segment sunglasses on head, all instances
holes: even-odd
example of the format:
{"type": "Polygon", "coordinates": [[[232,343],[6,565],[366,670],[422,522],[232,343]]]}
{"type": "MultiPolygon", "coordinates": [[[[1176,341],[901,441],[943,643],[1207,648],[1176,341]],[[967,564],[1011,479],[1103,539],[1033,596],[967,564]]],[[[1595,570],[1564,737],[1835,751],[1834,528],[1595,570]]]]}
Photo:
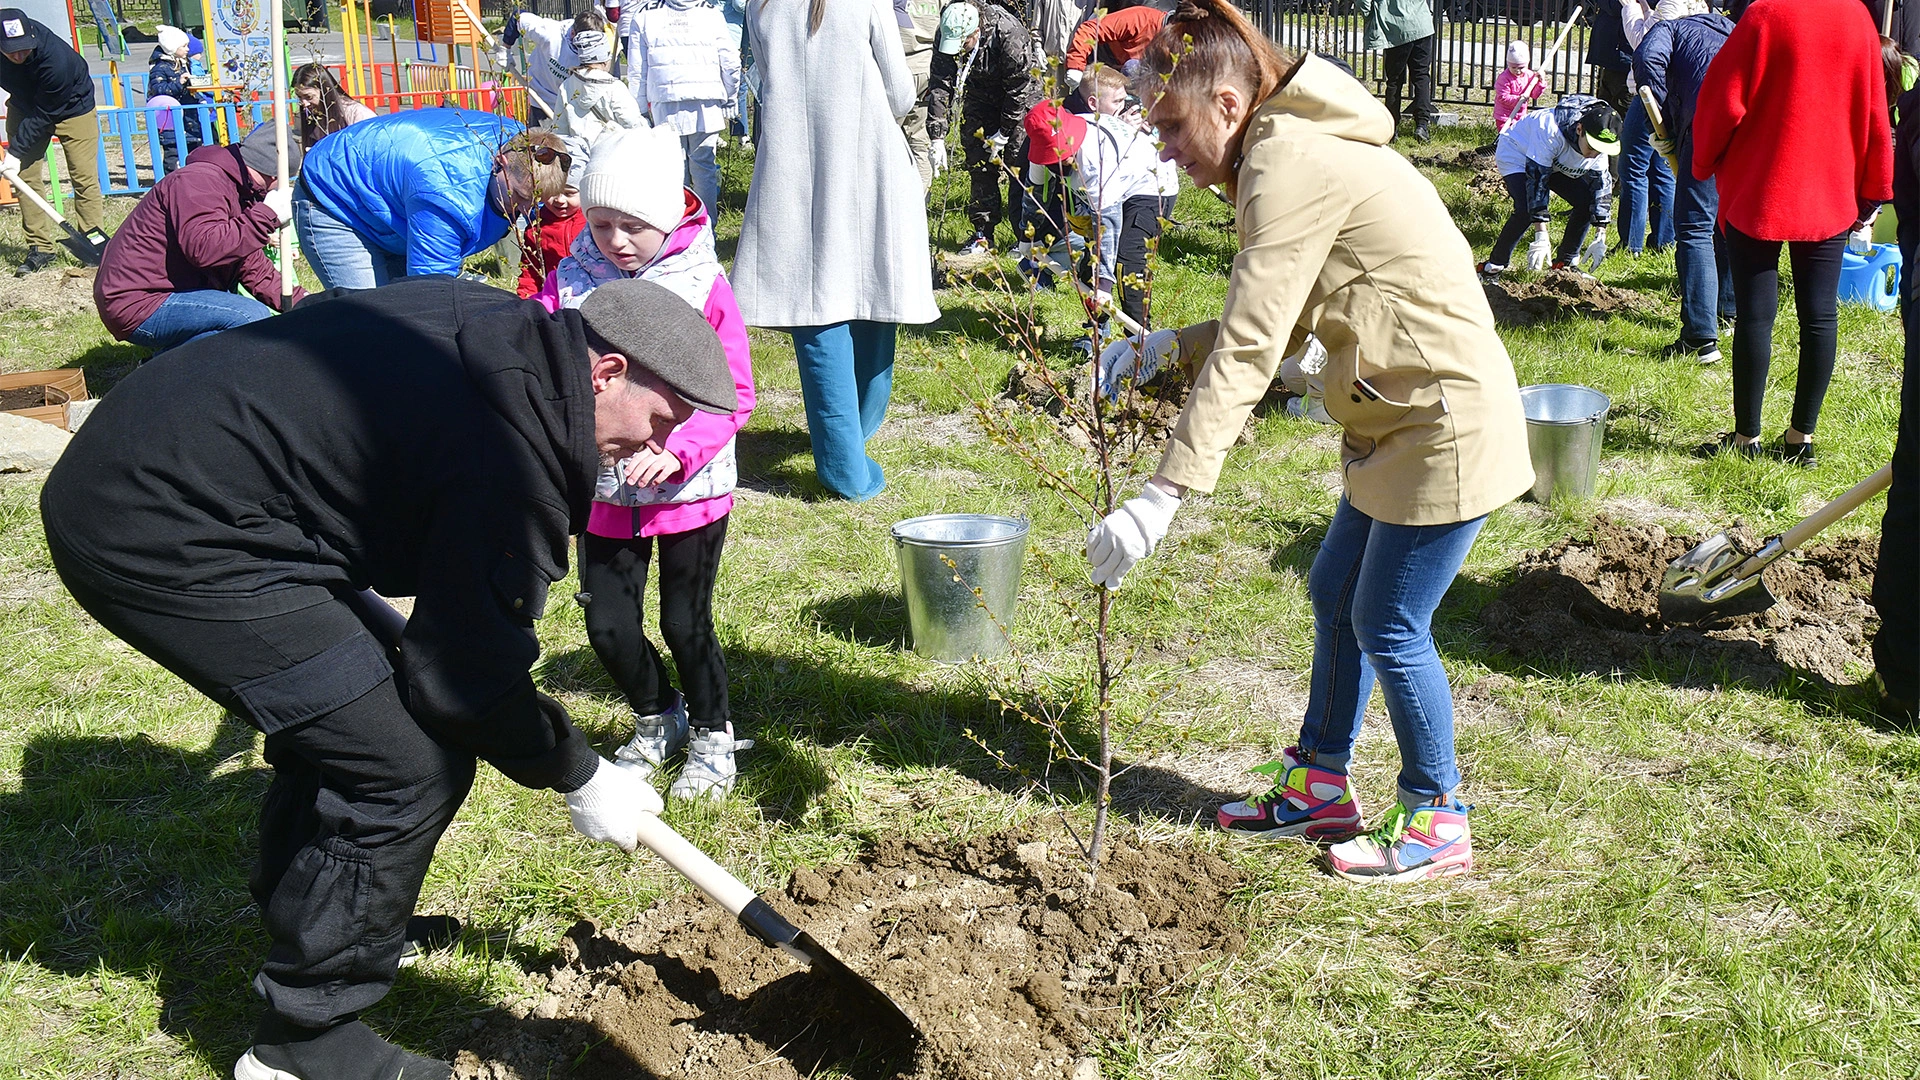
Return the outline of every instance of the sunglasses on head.
{"type": "MultiPolygon", "coordinates": [[[[540,144],[535,144],[524,148],[534,162],[543,165],[559,162],[563,170],[570,170],[572,161],[571,154],[567,151],[540,144]]],[[[518,152],[517,150],[506,150],[498,156],[502,162],[509,153],[518,152]]]]}

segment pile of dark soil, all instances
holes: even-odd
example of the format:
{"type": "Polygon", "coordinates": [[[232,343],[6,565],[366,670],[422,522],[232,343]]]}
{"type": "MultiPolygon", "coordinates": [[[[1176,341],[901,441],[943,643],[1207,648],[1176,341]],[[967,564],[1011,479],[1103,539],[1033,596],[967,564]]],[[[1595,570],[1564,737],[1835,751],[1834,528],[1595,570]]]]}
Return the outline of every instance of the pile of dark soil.
{"type": "Polygon", "coordinates": [[[1653,309],[1657,302],[1643,294],[1607,285],[1575,271],[1557,269],[1530,281],[1503,281],[1485,284],[1484,288],[1496,323],[1520,326],[1578,316],[1603,319],[1616,314],[1637,314],[1653,309]]]}
{"type": "Polygon", "coordinates": [[[8,411],[46,406],[48,402],[47,387],[43,385],[31,385],[22,387],[0,389],[0,411],[8,411]]]}
{"type": "MultiPolygon", "coordinates": [[[[1671,625],[1661,620],[1657,602],[1665,567],[1705,538],[1672,536],[1655,525],[1621,525],[1602,518],[1589,541],[1567,539],[1520,561],[1518,578],[1484,608],[1479,619],[1491,643],[1515,656],[1567,662],[1597,674],[1627,673],[1649,666],[1686,671],[1685,681],[1711,683],[1724,679],[1768,687],[1794,671],[1833,684],[1844,682],[1848,663],[1869,664],[1866,641],[1876,616],[1866,599],[1877,558],[1877,540],[1851,538],[1790,554],[1767,568],[1765,581],[1779,602],[1765,612],[1693,626],[1671,625]]],[[[1763,538],[1737,529],[1728,533],[1746,552],[1756,550],[1763,538]]]]}
{"type": "MultiPolygon", "coordinates": [[[[1061,369],[1041,369],[1028,361],[1020,361],[1010,370],[1003,396],[1010,400],[1046,413],[1066,423],[1070,422],[1062,395],[1072,400],[1081,415],[1091,410],[1091,365],[1083,362],[1061,369]]],[[[1178,419],[1191,386],[1184,370],[1168,370],[1159,374],[1136,392],[1128,394],[1107,414],[1117,430],[1140,430],[1156,433],[1167,433],[1178,419]]]]}
{"type": "Polygon", "coordinates": [[[1245,945],[1230,908],[1242,878],[1223,860],[1198,848],[1115,839],[1096,885],[1089,886],[1077,848],[1018,831],[966,842],[886,840],[854,863],[797,873],[775,906],[900,1003],[925,1034],[917,1048],[890,1047],[866,1019],[841,1013],[808,973],[750,936],[732,917],[698,895],[663,901],[626,926],[605,931],[583,922],[570,932],[542,996],[496,1015],[476,1031],[455,1065],[460,1080],[574,1077],[796,1078],[831,1069],[853,1077],[973,1078],[1098,1076],[1085,1050],[1150,1019],[1203,963],[1233,955],[1245,945]]]}

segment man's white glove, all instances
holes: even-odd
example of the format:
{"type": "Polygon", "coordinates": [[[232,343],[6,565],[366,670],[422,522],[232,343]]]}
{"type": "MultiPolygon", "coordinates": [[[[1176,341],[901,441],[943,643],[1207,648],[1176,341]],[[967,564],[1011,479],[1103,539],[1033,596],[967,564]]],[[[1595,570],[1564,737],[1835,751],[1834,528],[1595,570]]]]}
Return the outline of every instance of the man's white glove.
{"type": "Polygon", "coordinates": [[[1070,92],[1077,89],[1083,80],[1085,72],[1083,70],[1067,69],[1064,76],[1066,88],[1070,92]]]}
{"type": "Polygon", "coordinates": [[[491,55],[491,59],[497,68],[506,69],[509,65],[509,51],[504,45],[495,48],[491,55]]]}
{"type": "Polygon", "coordinates": [[[1527,266],[1530,271],[1545,271],[1551,263],[1551,246],[1548,236],[1543,232],[1536,231],[1534,239],[1530,244],[1527,253],[1527,266]]]}
{"type": "Polygon", "coordinates": [[[1140,385],[1148,381],[1169,363],[1179,358],[1179,341],[1177,331],[1163,328],[1145,336],[1144,351],[1137,350],[1140,339],[1132,334],[1114,342],[1101,353],[1099,360],[1099,389],[1102,396],[1110,400],[1117,398],[1123,387],[1129,383],[1140,385]]]}
{"type": "Polygon", "coordinates": [[[659,814],[663,808],[662,798],[647,781],[601,757],[594,776],[582,787],[566,795],[566,801],[573,828],[586,838],[611,842],[628,853],[635,851],[641,814],[659,814]]]}
{"type": "Polygon", "coordinates": [[[1151,554],[1165,534],[1182,501],[1149,480],[1139,497],[1129,500],[1093,528],[1089,533],[1086,548],[1093,583],[1109,590],[1118,590],[1125,576],[1137,562],[1151,554]]]}
{"type": "Polygon", "coordinates": [[[1588,273],[1596,270],[1607,255],[1606,233],[1603,225],[1595,239],[1588,245],[1583,254],[1582,263],[1588,273]]]}
{"type": "Polygon", "coordinates": [[[988,144],[991,160],[997,161],[1001,160],[1003,152],[1008,142],[1008,137],[1005,133],[992,135],[988,140],[988,144]]]}
{"type": "Polygon", "coordinates": [[[1652,135],[1649,141],[1651,147],[1661,156],[1669,159],[1673,158],[1676,152],[1676,146],[1671,137],[1665,137],[1657,135],[1652,135]]]}
{"type": "Polygon", "coordinates": [[[277,187],[265,193],[261,201],[275,214],[278,226],[284,227],[292,221],[292,193],[284,188],[277,187]]]}
{"type": "Polygon", "coordinates": [[[1849,232],[1845,250],[1856,255],[1866,255],[1871,252],[1873,245],[1873,225],[1869,223],[1862,223],[1849,232]]]}
{"type": "Polygon", "coordinates": [[[17,177],[21,168],[21,162],[9,152],[0,152],[0,173],[9,177],[17,177]]]}
{"type": "Polygon", "coordinates": [[[948,153],[945,139],[932,140],[929,146],[929,158],[932,174],[937,177],[948,170],[948,153]]]}

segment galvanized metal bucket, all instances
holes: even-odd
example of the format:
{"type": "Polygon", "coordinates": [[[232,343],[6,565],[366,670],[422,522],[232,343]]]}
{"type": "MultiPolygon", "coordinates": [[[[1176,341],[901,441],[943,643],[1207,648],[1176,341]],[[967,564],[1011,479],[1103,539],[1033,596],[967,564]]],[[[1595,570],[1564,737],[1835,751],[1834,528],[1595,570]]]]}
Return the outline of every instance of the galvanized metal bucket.
{"type": "Polygon", "coordinates": [[[1595,489],[1610,398],[1598,390],[1573,384],[1540,384],[1521,388],[1520,393],[1525,414],[1530,457],[1535,476],[1530,498],[1543,503],[1555,498],[1585,499],[1591,496],[1595,489]]]}
{"type": "Polygon", "coordinates": [[[908,519],[891,526],[915,653],[936,661],[957,662],[1005,653],[1009,645],[1004,629],[1011,627],[1029,528],[1025,519],[975,514],[941,514],[908,519]]]}

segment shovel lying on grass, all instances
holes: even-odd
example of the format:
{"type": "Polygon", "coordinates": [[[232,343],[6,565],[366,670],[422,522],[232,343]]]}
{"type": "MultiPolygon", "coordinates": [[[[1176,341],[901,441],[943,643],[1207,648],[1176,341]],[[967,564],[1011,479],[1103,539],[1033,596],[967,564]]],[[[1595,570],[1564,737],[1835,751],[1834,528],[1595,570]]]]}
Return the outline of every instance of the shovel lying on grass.
{"type": "Polygon", "coordinates": [[[85,265],[97,267],[101,264],[103,252],[109,239],[101,230],[94,228],[83,232],[65,219],[36,191],[24,182],[17,170],[6,174],[6,178],[13,187],[62,228],[66,236],[59,242],[85,265]]]}
{"type": "Polygon", "coordinates": [[[1763,580],[1763,570],[1783,555],[1801,546],[1828,526],[1842,518],[1891,485],[1891,468],[1888,464],[1782,534],[1770,538],[1752,556],[1746,556],[1725,533],[1716,534],[1673,561],[1664,574],[1658,606],[1663,619],[1669,623],[1688,623],[1762,612],[1777,602],[1763,580]]]}

